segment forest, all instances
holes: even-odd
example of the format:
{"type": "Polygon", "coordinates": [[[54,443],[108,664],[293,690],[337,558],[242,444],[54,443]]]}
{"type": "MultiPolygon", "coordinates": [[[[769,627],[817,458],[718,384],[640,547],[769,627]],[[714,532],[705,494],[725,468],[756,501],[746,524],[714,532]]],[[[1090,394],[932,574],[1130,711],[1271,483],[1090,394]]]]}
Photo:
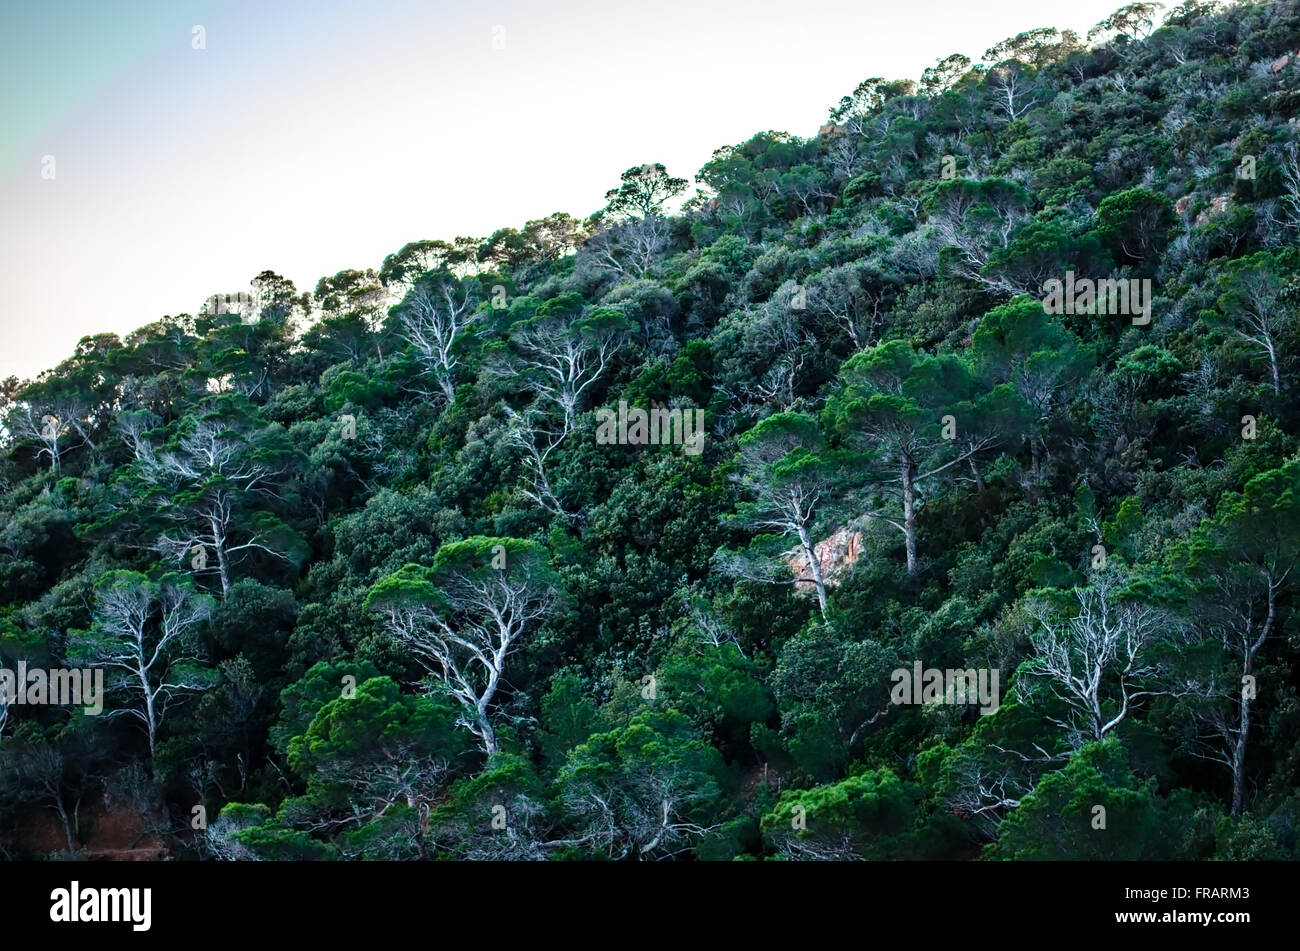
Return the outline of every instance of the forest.
{"type": "Polygon", "coordinates": [[[1033,27],[983,52],[942,56],[916,80],[867,78],[832,106],[813,138],[771,130],[717,149],[692,181],[653,161],[593,183],[591,216],[558,213],[478,238],[398,236],[380,264],[323,277],[309,290],[268,269],[242,289],[196,288],[196,311],[82,339],[68,359],[34,379],[0,383],[0,857],[189,860],[1271,860],[1300,858],[1300,406],[1300,2],[1127,4],[1086,33],[1033,27]]]}

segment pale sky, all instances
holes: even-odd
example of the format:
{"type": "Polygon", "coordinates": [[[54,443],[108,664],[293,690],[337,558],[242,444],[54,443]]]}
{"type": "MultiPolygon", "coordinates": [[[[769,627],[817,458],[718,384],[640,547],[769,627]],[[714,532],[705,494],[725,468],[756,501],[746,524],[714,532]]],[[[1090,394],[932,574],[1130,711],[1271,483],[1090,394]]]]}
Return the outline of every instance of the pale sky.
{"type": "Polygon", "coordinates": [[[209,294],[244,290],[255,273],[272,268],[309,291],[321,275],[373,266],[410,240],[486,234],[558,211],[588,216],[627,167],[656,161],[691,181],[716,148],[770,129],[813,135],[831,106],[868,76],[917,79],[924,68],[954,51],[975,59],[1000,39],[1040,25],[1085,31],[1124,0],[923,0],[657,0],[638,4],[584,0],[365,0],[37,0],[0,0],[0,271],[6,294],[0,318],[0,376],[30,377],[64,359],[84,334],[128,332],[167,314],[194,313],[209,294]],[[205,48],[195,49],[197,25],[205,48]]]}

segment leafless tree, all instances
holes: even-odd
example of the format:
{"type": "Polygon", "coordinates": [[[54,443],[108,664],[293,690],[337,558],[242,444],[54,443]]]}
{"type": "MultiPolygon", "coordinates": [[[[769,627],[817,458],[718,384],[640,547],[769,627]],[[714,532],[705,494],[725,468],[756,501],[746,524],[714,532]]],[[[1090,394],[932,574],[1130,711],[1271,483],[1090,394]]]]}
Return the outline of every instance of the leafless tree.
{"type": "Polygon", "coordinates": [[[701,837],[718,828],[720,824],[704,826],[688,817],[689,810],[701,800],[700,792],[689,779],[670,768],[659,769],[646,765],[606,781],[582,780],[566,784],[562,799],[565,810],[580,820],[586,833],[583,840],[593,848],[602,850],[612,861],[632,857],[644,860],[667,859],[690,850],[701,837]]]}
{"type": "Polygon", "coordinates": [[[999,821],[1011,810],[1017,808],[1034,787],[1034,777],[1023,760],[1008,761],[1004,754],[1001,762],[994,762],[986,755],[960,755],[954,767],[954,790],[947,800],[948,805],[961,817],[975,820],[987,836],[994,837],[999,821]]]}
{"type": "Polygon", "coordinates": [[[1095,576],[1090,586],[1073,588],[1079,610],[1069,615],[1039,599],[1025,606],[1038,625],[1030,635],[1032,656],[1022,669],[1018,687],[1024,694],[1027,685],[1042,684],[1065,708],[1064,718],[1047,717],[1051,722],[1065,730],[1068,744],[1074,751],[1089,742],[1102,740],[1147,698],[1178,692],[1162,682],[1167,668],[1153,650],[1160,641],[1178,636],[1182,629],[1177,619],[1158,609],[1122,596],[1120,572],[1112,568],[1095,576]]]}
{"type": "Polygon", "coordinates": [[[458,361],[454,351],[455,344],[479,318],[473,312],[478,302],[469,285],[444,279],[433,284],[419,282],[411,289],[398,312],[402,337],[411,344],[426,372],[434,376],[447,403],[454,400],[455,371],[458,361]]]}
{"type": "Polygon", "coordinates": [[[833,138],[826,148],[836,182],[844,182],[854,177],[866,164],[866,157],[859,148],[859,139],[850,135],[841,134],[833,138]]]}
{"type": "Polygon", "coordinates": [[[175,829],[164,805],[162,783],[150,774],[148,767],[137,760],[120,769],[104,786],[103,799],[105,809],[140,818],[134,837],[128,845],[127,851],[134,850],[141,840],[148,838],[160,839],[174,833],[175,829]]]}
{"type": "Polygon", "coordinates": [[[707,599],[692,594],[688,591],[682,590],[681,604],[689,616],[702,642],[714,647],[719,647],[730,642],[744,657],[744,650],[734,629],[714,611],[707,599]]]}
{"type": "Polygon", "coordinates": [[[411,648],[418,660],[442,682],[449,695],[461,706],[459,722],[477,738],[483,752],[489,756],[497,752],[496,738],[489,712],[503,680],[507,659],[531,627],[550,610],[556,599],[556,590],[525,567],[513,567],[509,570],[454,570],[439,578],[439,590],[443,604],[396,602],[381,605],[389,632],[411,648]]]}
{"type": "Polygon", "coordinates": [[[1254,680],[1257,657],[1277,625],[1280,595],[1296,563],[1296,552],[1287,552],[1279,558],[1267,558],[1252,566],[1236,566],[1213,576],[1214,595],[1197,615],[1197,624],[1207,638],[1220,644],[1231,666],[1202,684],[1192,714],[1202,728],[1197,754],[1221,764],[1229,770],[1233,778],[1232,814],[1239,817],[1245,805],[1246,776],[1245,764],[1252,719],[1252,704],[1256,695],[1254,680]]]}
{"type": "Polygon", "coordinates": [[[1034,87],[1018,64],[1010,62],[999,65],[990,71],[991,83],[995,93],[995,103],[1006,117],[1007,121],[1014,121],[1039,103],[1034,94],[1034,87]]]}
{"type": "Polygon", "coordinates": [[[68,402],[61,402],[40,407],[36,407],[28,403],[19,403],[11,410],[5,423],[8,429],[17,436],[31,439],[37,444],[37,458],[48,457],[51,473],[58,474],[63,456],[72,449],[89,443],[89,427],[79,416],[78,407],[68,402]],[[78,442],[68,444],[74,435],[79,438],[78,442]]]}
{"type": "Polygon", "coordinates": [[[0,762],[5,768],[4,773],[20,783],[19,790],[20,798],[47,806],[57,814],[64,832],[68,856],[73,856],[78,852],[79,814],[81,795],[77,795],[73,809],[68,808],[67,774],[71,763],[66,753],[57,746],[42,743],[34,745],[9,746],[0,762]]]}
{"type": "Polygon", "coordinates": [[[828,269],[810,280],[807,292],[807,305],[809,310],[829,316],[846,331],[856,351],[868,349],[878,343],[884,320],[883,308],[886,302],[885,291],[864,285],[865,270],[859,265],[849,264],[828,269]]]}
{"type": "Polygon", "coordinates": [[[510,381],[533,393],[539,401],[551,404],[560,410],[562,418],[561,440],[573,430],[582,395],[597,382],[609,367],[626,338],[627,326],[623,319],[590,321],[552,316],[522,322],[512,330],[510,355],[488,367],[488,373],[498,379],[510,381]]]}
{"type": "Polygon", "coordinates": [[[833,834],[826,833],[801,836],[787,834],[780,836],[776,844],[777,852],[788,860],[801,861],[814,861],[843,862],[864,860],[850,832],[840,832],[833,834]]]}
{"type": "Polygon", "coordinates": [[[201,652],[197,636],[200,624],[211,615],[212,599],[167,577],[158,584],[138,576],[124,574],[102,589],[96,599],[92,632],[85,642],[75,646],[76,657],[91,665],[100,666],[117,675],[107,686],[132,698],[130,706],[107,712],[107,716],[129,715],[140,721],[147,733],[151,757],[156,749],[157,733],[169,706],[180,694],[204,689],[209,681],[198,668],[201,652]]]}
{"type": "Polygon", "coordinates": [[[1300,146],[1292,141],[1280,159],[1281,176],[1285,191],[1280,200],[1285,212],[1284,224],[1289,230],[1300,230],[1300,146]]]}
{"type": "Polygon", "coordinates": [[[1027,210],[1011,195],[994,195],[988,205],[995,217],[991,223],[986,215],[972,216],[981,199],[963,189],[955,188],[944,193],[929,218],[930,225],[942,244],[953,248],[957,253],[953,260],[953,271],[960,276],[990,288],[1014,294],[1025,291],[1024,282],[1014,280],[1003,274],[987,275],[983,273],[993,247],[1007,247],[1017,227],[1028,218],[1027,210]]]}
{"type": "Polygon", "coordinates": [[[161,534],[153,547],[167,558],[180,562],[193,553],[201,562],[197,570],[217,573],[224,594],[230,590],[232,564],[244,551],[259,550],[281,559],[286,556],[257,531],[242,533],[243,541],[237,541],[238,512],[242,499],[255,494],[278,500],[287,464],[250,451],[249,440],[220,419],[200,418],[179,440],[177,450],[158,451],[129,424],[124,436],[136,454],[136,468],[143,481],[176,499],[185,494],[187,501],[167,509],[178,530],[161,534]],[[209,552],[215,556],[215,564],[205,565],[209,552]]]}
{"type": "Polygon", "coordinates": [[[1180,378],[1183,387],[1201,416],[1209,417],[1218,400],[1224,392],[1221,382],[1221,370],[1215,359],[1208,354],[1202,354],[1198,363],[1190,370],[1182,374],[1180,378]]]}
{"type": "Polygon", "coordinates": [[[1254,270],[1243,276],[1239,284],[1238,306],[1233,308],[1236,319],[1232,327],[1234,334],[1267,356],[1270,372],[1270,383],[1274,394],[1280,394],[1279,352],[1282,338],[1287,335],[1295,320],[1295,309],[1282,301],[1282,288],[1278,277],[1270,271],[1254,270]]]}
{"type": "Polygon", "coordinates": [[[526,411],[521,413],[507,407],[508,423],[504,440],[521,454],[526,483],[522,489],[523,495],[544,510],[567,521],[577,519],[580,513],[571,511],[564,505],[552,483],[547,467],[549,457],[564,439],[566,432],[550,432],[538,414],[526,411]]]}
{"type": "Polygon", "coordinates": [[[656,213],[643,218],[636,218],[618,223],[599,232],[584,245],[580,253],[583,258],[589,259],[596,268],[613,274],[622,279],[640,279],[655,267],[670,247],[668,221],[656,213]]]}

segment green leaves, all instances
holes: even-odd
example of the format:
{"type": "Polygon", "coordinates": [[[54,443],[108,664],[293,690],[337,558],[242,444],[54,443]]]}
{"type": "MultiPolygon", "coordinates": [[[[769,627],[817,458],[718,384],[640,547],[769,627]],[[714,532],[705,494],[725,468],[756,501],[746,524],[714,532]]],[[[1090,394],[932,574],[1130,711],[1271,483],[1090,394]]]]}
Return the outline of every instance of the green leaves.
{"type": "Polygon", "coordinates": [[[586,849],[613,859],[656,859],[682,853],[721,826],[728,813],[722,793],[725,770],[720,754],[697,736],[686,717],[672,710],[664,712],[648,711],[636,715],[626,727],[595,735],[571,752],[558,780],[564,790],[563,803],[586,849]]]}
{"type": "Polygon", "coordinates": [[[1209,842],[1210,829],[1203,814],[1198,815],[1191,797],[1183,790],[1166,799],[1157,796],[1153,783],[1140,781],[1129,769],[1126,752],[1117,739],[1112,739],[1085,748],[1062,769],[1044,777],[1032,793],[1002,822],[996,844],[987,849],[988,859],[1079,861],[1189,860],[1200,858],[1209,842]]]}
{"type": "Polygon", "coordinates": [[[545,546],[530,540],[484,536],[474,536],[462,541],[446,543],[435,554],[432,570],[435,577],[456,573],[474,577],[486,577],[490,572],[503,571],[510,575],[527,575],[538,580],[551,578],[547,564],[549,556],[545,546]]]}
{"type": "Polygon", "coordinates": [[[413,758],[455,756],[464,746],[464,738],[458,736],[454,727],[455,711],[450,701],[433,696],[403,695],[396,683],[386,677],[374,677],[357,685],[354,697],[339,696],[320,709],[304,734],[294,737],[288,744],[288,763],[303,776],[320,775],[323,779],[344,765],[340,760],[352,761],[344,775],[361,779],[359,767],[366,763],[387,761],[398,754],[413,758]]]}
{"type": "Polygon", "coordinates": [[[1105,197],[1097,208],[1097,231],[1102,241],[1111,251],[1117,262],[1137,265],[1150,264],[1166,247],[1170,233],[1177,223],[1172,202],[1166,197],[1141,188],[1132,188],[1105,197]]]}
{"type": "Polygon", "coordinates": [[[430,580],[428,569],[414,564],[407,564],[400,570],[383,578],[366,595],[364,606],[368,609],[387,609],[402,604],[438,604],[442,600],[436,589],[430,580]]]}
{"type": "Polygon", "coordinates": [[[905,783],[889,768],[864,771],[838,782],[809,789],[784,791],[775,809],[762,817],[762,831],[784,858],[801,860],[873,860],[929,857],[916,852],[914,825],[919,817],[916,787],[905,783]]]}
{"type": "Polygon", "coordinates": [[[1292,853],[1296,564],[1300,556],[1300,413],[1293,395],[1300,279],[1290,113],[1296,11],[1286,4],[1242,3],[1220,13],[1192,0],[1152,37],[1146,3],[1099,23],[1102,46],[1086,49],[1070,31],[1031,28],[989,48],[984,66],[952,53],[913,81],[870,77],[842,100],[815,137],[768,130],[714,152],[680,214],[667,213],[689,185],[655,164],[628,169],[589,220],[558,214],[454,239],[408,241],[381,264],[325,276],[308,296],[269,270],[253,278],[251,306],[163,318],[131,334],[84,337],[67,360],[34,382],[0,382],[0,652],[50,663],[112,663],[110,717],[78,719],[52,707],[0,710],[0,815],[21,817],[31,802],[67,813],[127,783],[130,759],[157,780],[151,808],[184,816],[195,783],[207,802],[234,795],[205,840],[167,838],[178,857],[204,846],[224,858],[576,859],[971,858],[981,842],[998,858],[1201,856],[1204,822],[1218,817],[1218,857],[1292,853]],[[997,670],[1010,694],[991,716],[952,704],[900,710],[890,703],[891,671],[915,663],[997,670]],[[594,408],[703,409],[708,439],[699,455],[607,446],[594,408]],[[1150,278],[1159,291],[1149,325],[1096,312],[1045,313],[1045,281],[1150,278]],[[129,666],[179,624],[154,671],[129,666]],[[1092,828],[1092,805],[1107,806],[1108,830],[1092,828]]]}
{"type": "Polygon", "coordinates": [[[606,211],[613,215],[634,215],[647,216],[660,212],[665,201],[683,192],[688,186],[687,180],[668,176],[664,164],[654,163],[627,169],[622,175],[620,186],[607,192],[605,196],[607,202],[606,211]]]}
{"type": "Polygon", "coordinates": [[[357,686],[378,676],[378,670],[369,662],[334,664],[319,661],[298,681],[284,688],[280,695],[282,710],[279,720],[270,730],[271,739],[282,753],[287,752],[289,744],[294,738],[306,734],[312,722],[326,705],[342,696],[348,690],[355,690],[357,686]]]}

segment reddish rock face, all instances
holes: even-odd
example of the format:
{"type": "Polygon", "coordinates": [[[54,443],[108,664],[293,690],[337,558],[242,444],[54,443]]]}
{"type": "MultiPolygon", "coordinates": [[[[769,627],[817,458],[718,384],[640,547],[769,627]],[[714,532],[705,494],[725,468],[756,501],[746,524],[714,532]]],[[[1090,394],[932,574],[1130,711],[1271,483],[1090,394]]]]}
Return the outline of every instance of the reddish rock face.
{"type": "Polygon", "coordinates": [[[1277,73],[1281,71],[1287,65],[1290,60],[1290,54],[1284,54],[1283,56],[1276,60],[1271,64],[1272,72],[1277,73]]]}
{"type": "Polygon", "coordinates": [[[1223,212],[1226,208],[1229,200],[1228,195],[1213,197],[1210,207],[1198,215],[1196,219],[1196,224],[1203,224],[1212,215],[1223,212]]]}
{"type": "MultiPolygon", "coordinates": [[[[824,580],[828,586],[837,585],[847,571],[861,556],[862,532],[842,528],[829,537],[815,544],[814,549],[824,580]]],[[[786,553],[786,561],[795,575],[800,576],[808,574],[805,559],[797,548],[786,553]]],[[[811,581],[796,581],[796,590],[811,591],[815,588],[811,581]]]]}
{"type": "Polygon", "coordinates": [[[1180,215],[1184,213],[1191,203],[1191,195],[1180,197],[1175,204],[1175,212],[1180,215]]]}

